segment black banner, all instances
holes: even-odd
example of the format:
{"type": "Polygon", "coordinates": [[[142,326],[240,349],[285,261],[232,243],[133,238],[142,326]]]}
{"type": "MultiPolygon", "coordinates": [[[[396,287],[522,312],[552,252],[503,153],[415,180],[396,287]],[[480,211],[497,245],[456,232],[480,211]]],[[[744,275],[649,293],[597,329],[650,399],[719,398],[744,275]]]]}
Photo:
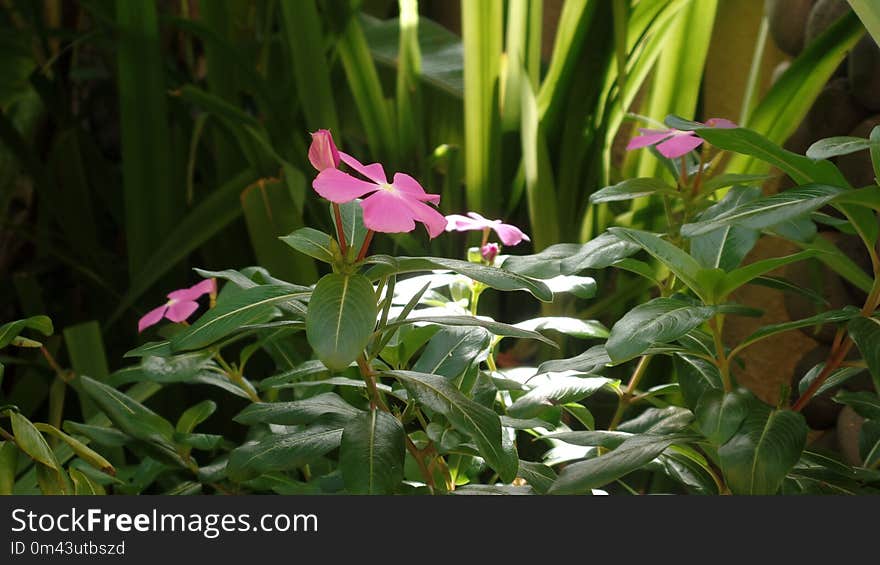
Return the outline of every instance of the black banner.
{"type": "MultiPolygon", "coordinates": [[[[314,557],[330,563],[349,556],[375,561],[434,562],[445,555],[457,563],[472,563],[479,559],[515,563],[536,552],[545,557],[541,563],[568,556],[627,557],[614,562],[628,563],[637,558],[671,558],[683,551],[690,563],[699,556],[766,560],[772,553],[792,559],[801,556],[852,557],[871,548],[877,532],[875,498],[602,497],[525,497],[449,496],[439,497],[245,496],[185,497],[157,496],[127,497],[44,497],[0,496],[0,563],[118,562],[123,563],[234,563],[245,559],[247,564],[279,562],[292,563],[314,557]]],[[[873,562],[873,553],[864,553],[873,562]]]]}

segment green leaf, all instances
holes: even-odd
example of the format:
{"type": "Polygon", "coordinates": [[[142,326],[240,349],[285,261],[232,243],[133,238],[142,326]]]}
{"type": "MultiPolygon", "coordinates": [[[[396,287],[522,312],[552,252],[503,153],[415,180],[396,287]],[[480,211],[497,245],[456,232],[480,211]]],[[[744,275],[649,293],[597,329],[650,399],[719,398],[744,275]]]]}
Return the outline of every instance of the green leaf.
{"type": "Polygon", "coordinates": [[[91,425],[70,421],[65,421],[63,427],[68,433],[80,435],[86,437],[89,441],[105,447],[121,447],[132,441],[129,436],[113,427],[108,427],[91,425]]]}
{"type": "Polygon", "coordinates": [[[741,428],[730,440],[718,449],[719,462],[729,488],[735,494],[771,495],[776,493],[786,475],[798,461],[806,444],[808,428],[802,415],[788,410],[774,410],[754,398],[741,428]]]}
{"type": "Polygon", "coordinates": [[[416,363],[412,366],[412,370],[418,372],[438,375],[453,379],[459,376],[478,359],[484,357],[490,344],[490,336],[488,331],[483,328],[463,327],[446,327],[437,332],[430,340],[416,363]]]}
{"type": "Polygon", "coordinates": [[[523,478],[537,493],[542,494],[546,493],[558,476],[553,469],[545,464],[520,460],[519,463],[519,476],[523,478]]]}
{"type": "Polygon", "coordinates": [[[835,402],[847,405],[854,409],[860,416],[867,419],[880,420],[880,398],[874,393],[862,391],[856,392],[841,390],[833,398],[835,402]]]}
{"type": "Polygon", "coordinates": [[[593,320],[582,320],[574,318],[564,317],[539,317],[516,324],[513,326],[532,331],[553,330],[569,336],[576,337],[583,339],[596,338],[607,338],[609,334],[608,329],[600,322],[593,320]]]}
{"type": "Polygon", "coordinates": [[[836,323],[845,322],[859,316],[859,310],[851,305],[843,309],[839,310],[826,311],[804,319],[763,326],[748,336],[737,345],[736,350],[741,350],[754,343],[767,337],[792,330],[829,323],[836,323]]]}
{"type": "Polygon", "coordinates": [[[609,453],[593,458],[567,465],[549,490],[547,494],[582,494],[607,484],[647,465],[669,447],[687,436],[662,436],[647,434],[630,437],[609,453]]]}
{"type": "Polygon", "coordinates": [[[587,269],[602,269],[637,252],[640,247],[634,243],[610,233],[605,233],[582,245],[567,243],[553,245],[534,255],[508,257],[501,266],[504,270],[539,279],[549,279],[562,275],[571,275],[587,269]]]}
{"type": "Polygon", "coordinates": [[[2,441],[0,444],[0,495],[12,495],[15,482],[15,478],[17,470],[18,456],[19,450],[13,441],[2,441]]]}
{"type": "Polygon", "coordinates": [[[536,417],[548,408],[572,402],[577,402],[616,382],[604,377],[588,377],[557,375],[550,375],[546,382],[534,388],[514,402],[508,409],[508,415],[517,418],[529,418],[536,417]]]}
{"type": "Polygon", "coordinates": [[[740,205],[711,219],[683,225],[680,231],[684,237],[692,237],[710,232],[729,225],[754,229],[764,229],[802,216],[820,208],[831,201],[845,189],[834,186],[815,184],[808,184],[740,205]]]}
{"type": "Polygon", "coordinates": [[[859,436],[859,454],[863,461],[862,467],[870,468],[876,468],[880,460],[880,421],[874,420],[866,420],[863,424],[859,436]]]}
{"type": "Polygon", "coordinates": [[[266,321],[272,316],[276,306],[305,297],[307,293],[292,291],[287,287],[275,285],[261,285],[227,294],[221,293],[214,308],[205,313],[191,326],[173,336],[170,341],[173,351],[182,351],[199,349],[211,344],[238,330],[241,326],[266,321]]]}
{"type": "Polygon", "coordinates": [[[126,253],[132,278],[145,272],[144,268],[157,242],[161,241],[174,226],[183,207],[183,193],[178,184],[172,181],[171,137],[168,120],[165,72],[157,10],[154,4],[116,0],[115,5],[115,49],[120,108],[122,163],[122,189],[125,207],[126,253]]]}
{"type": "Polygon", "coordinates": [[[233,450],[230,454],[227,469],[230,478],[239,481],[273,471],[291,471],[339,447],[344,429],[337,427],[314,426],[304,430],[286,434],[270,434],[258,441],[247,443],[233,450]]]}
{"type": "Polygon", "coordinates": [[[702,324],[716,313],[713,307],[701,306],[676,298],[657,298],[632,309],[612,327],[610,336],[606,345],[607,354],[614,363],[618,364],[638,356],[653,345],[669,343],[685,335],[702,324]]]}
{"type": "MultiPolygon", "coordinates": [[[[746,174],[724,173],[715,176],[707,180],[703,184],[703,189],[708,192],[712,192],[720,188],[737,185],[750,185],[754,183],[761,183],[772,178],[772,175],[764,174],[746,174]]],[[[750,190],[756,188],[751,186],[744,186],[740,188],[750,190]]]]}
{"type": "Polygon", "coordinates": [[[516,477],[518,462],[515,450],[504,446],[500,419],[493,411],[467,398],[443,377],[410,371],[387,371],[382,374],[398,379],[416,399],[430,409],[446,416],[454,427],[470,437],[489,466],[498,473],[502,481],[510,483],[516,477]]]}
{"type": "Polygon", "coordinates": [[[812,144],[806,152],[806,156],[815,160],[822,160],[849,154],[860,151],[870,149],[871,143],[868,139],[848,136],[838,136],[819,140],[812,144]]]}
{"type": "Polygon", "coordinates": [[[677,192],[660,179],[650,178],[638,178],[628,179],[611,186],[603,188],[590,195],[590,202],[594,203],[630,200],[657,194],[674,196],[677,192]]]}
{"type": "Polygon", "coordinates": [[[18,448],[34,460],[43,465],[57,471],[60,467],[55,455],[43,436],[35,426],[25,417],[17,412],[10,412],[13,434],[15,438],[18,448]]]}
{"type": "Polygon", "coordinates": [[[604,345],[598,345],[590,348],[577,356],[565,359],[552,360],[543,362],[537,370],[537,374],[552,372],[574,371],[584,373],[590,373],[603,367],[611,362],[604,345]]]}
{"type": "Polygon", "coordinates": [[[340,371],[346,368],[360,355],[367,344],[374,329],[378,313],[373,286],[364,275],[344,275],[335,273],[324,276],[317,284],[312,294],[306,320],[306,329],[308,341],[321,361],[331,370],[340,371]]]}
{"type": "Polygon", "coordinates": [[[339,252],[338,246],[335,242],[328,234],[312,228],[305,227],[297,230],[286,236],[279,238],[285,243],[299,252],[326,263],[333,263],[335,254],[339,252]]]}
{"type": "Polygon", "coordinates": [[[421,324],[428,323],[443,326],[481,327],[486,329],[494,335],[502,337],[513,337],[525,339],[536,339],[554,347],[558,347],[556,343],[537,332],[522,329],[515,326],[480,317],[468,316],[433,316],[431,317],[415,317],[404,320],[398,320],[387,325],[386,329],[412,324],[421,324]]]}
{"type": "Polygon", "coordinates": [[[352,406],[335,393],[328,392],[304,399],[286,402],[254,403],[248,406],[233,418],[236,422],[247,425],[262,423],[284,425],[291,425],[310,424],[322,417],[329,415],[338,417],[339,422],[348,421],[360,415],[362,411],[352,406]]]}
{"type": "Polygon", "coordinates": [[[738,288],[765,274],[785,265],[808,259],[818,254],[813,250],[806,250],[783,257],[766,259],[753,262],[745,266],[737,268],[731,271],[724,276],[717,291],[718,297],[723,300],[738,288]]]}
{"type": "Polygon", "coordinates": [[[524,290],[529,292],[540,300],[547,302],[552,301],[554,295],[543,282],[519,274],[493,267],[471,262],[452,259],[428,257],[393,257],[382,255],[375,255],[367,258],[366,262],[375,265],[365,274],[372,280],[376,280],[382,277],[401,273],[436,270],[449,270],[468,277],[497,290],[505,291],[524,290]]]}
{"type": "MultiPolygon", "coordinates": [[[[348,202],[339,205],[343,228],[348,246],[352,251],[351,257],[354,258],[358,250],[360,250],[365,240],[368,230],[364,224],[363,215],[363,210],[358,199],[348,202]]],[[[332,204],[329,211],[333,216],[332,204]]]]}
{"type": "Polygon", "coordinates": [[[111,463],[99,454],[80,441],[68,435],[51,425],[42,423],[38,423],[33,426],[41,432],[47,433],[61,440],[69,446],[77,456],[95,468],[103,472],[111,475],[115,475],[116,471],[111,463]]]}
{"type": "Polygon", "coordinates": [[[263,379],[259,384],[259,388],[264,389],[293,382],[313,376],[327,373],[327,367],[321,362],[317,360],[311,360],[298,365],[291,370],[263,379]]]}
{"type": "Polygon", "coordinates": [[[876,318],[862,317],[858,317],[851,320],[848,325],[848,332],[850,337],[859,349],[866,363],[873,378],[876,390],[880,391],[880,322],[876,318]]]}
{"type": "Polygon", "coordinates": [[[211,400],[204,400],[189,408],[182,413],[177,422],[175,429],[177,433],[190,433],[200,424],[209,418],[217,410],[217,404],[211,400]]]}
{"type": "Polygon", "coordinates": [[[567,293],[572,294],[578,298],[585,299],[593,298],[596,294],[597,290],[597,282],[591,277],[586,277],[571,275],[561,275],[544,281],[554,294],[567,293]]]}
{"type": "MultiPolygon", "coordinates": [[[[705,268],[719,268],[725,271],[729,271],[736,268],[754,246],[761,233],[757,230],[730,225],[724,227],[693,238],[691,242],[690,254],[705,268]]],[[[698,217],[701,222],[713,219],[739,206],[757,199],[761,196],[761,187],[734,186],[725,196],[722,200],[709,208],[698,217]]]]}
{"type": "Polygon", "coordinates": [[[667,267],[686,285],[694,291],[697,295],[702,297],[705,293],[701,285],[698,281],[698,276],[702,268],[695,259],[674,245],[652,233],[627,228],[613,227],[608,231],[620,238],[636,244],[657,260],[667,267]]]}
{"type": "Polygon", "coordinates": [[[68,470],[72,481],[74,485],[74,494],[81,496],[86,495],[105,495],[106,492],[103,486],[90,478],[86,474],[79,470],[71,467],[68,470]]]}
{"type": "Polygon", "coordinates": [[[750,393],[744,390],[738,390],[728,393],[715,389],[704,392],[695,408],[695,414],[700,430],[707,439],[715,445],[721,445],[725,443],[736,433],[749,411],[750,393]]]}
{"type": "Polygon", "coordinates": [[[347,491],[354,494],[391,494],[404,478],[404,466],[406,434],[400,421],[389,413],[373,409],[369,412],[362,413],[348,422],[343,431],[340,448],[339,463],[347,491]]]}
{"type": "Polygon", "coordinates": [[[41,315],[31,317],[26,319],[18,320],[0,325],[0,348],[6,347],[25,329],[32,329],[37,331],[46,336],[51,335],[54,331],[53,325],[50,318],[46,316],[41,315]]]}
{"type": "Polygon", "coordinates": [[[79,376],[82,390],[92,398],[113,424],[131,437],[174,450],[172,441],[174,429],[170,422],[125,394],[86,376],[79,376]]]}

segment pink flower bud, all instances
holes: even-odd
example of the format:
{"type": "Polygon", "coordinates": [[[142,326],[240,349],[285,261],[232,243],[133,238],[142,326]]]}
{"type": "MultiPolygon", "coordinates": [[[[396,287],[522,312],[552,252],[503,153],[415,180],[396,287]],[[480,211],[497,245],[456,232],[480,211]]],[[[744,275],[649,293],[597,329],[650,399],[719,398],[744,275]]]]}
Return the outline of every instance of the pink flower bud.
{"type": "Polygon", "coordinates": [[[308,157],[310,162],[316,170],[321,171],[329,168],[336,169],[340,161],[339,153],[329,130],[321,129],[311,134],[312,142],[308,152],[308,157]]]}
{"type": "Polygon", "coordinates": [[[498,243],[489,243],[481,247],[481,252],[482,256],[488,264],[493,264],[495,259],[498,254],[500,250],[498,243]]]}

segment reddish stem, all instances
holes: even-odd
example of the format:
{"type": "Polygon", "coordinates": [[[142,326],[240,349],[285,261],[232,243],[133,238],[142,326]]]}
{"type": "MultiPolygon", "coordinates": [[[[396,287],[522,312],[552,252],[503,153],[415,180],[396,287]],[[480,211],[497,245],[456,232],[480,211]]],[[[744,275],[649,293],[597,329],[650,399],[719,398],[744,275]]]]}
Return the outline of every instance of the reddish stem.
{"type": "Polygon", "coordinates": [[[374,233],[371,229],[367,233],[366,237],[357,257],[356,262],[364,259],[369,249],[374,233]]]}
{"type": "Polygon", "coordinates": [[[343,225],[342,221],[340,208],[337,203],[333,203],[333,208],[336,224],[336,228],[342,254],[345,256],[347,249],[347,244],[343,225]]]}

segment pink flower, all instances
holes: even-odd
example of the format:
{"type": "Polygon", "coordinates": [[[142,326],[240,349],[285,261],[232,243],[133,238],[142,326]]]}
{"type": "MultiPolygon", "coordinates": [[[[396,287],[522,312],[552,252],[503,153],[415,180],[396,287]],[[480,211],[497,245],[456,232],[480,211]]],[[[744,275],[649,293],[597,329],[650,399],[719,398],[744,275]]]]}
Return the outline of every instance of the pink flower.
{"type": "Polygon", "coordinates": [[[164,318],[176,323],[184,321],[196,311],[199,305],[196,300],[204,294],[216,295],[216,280],[212,278],[202,281],[188,288],[176,290],[167,295],[169,300],[161,306],[150,311],[139,320],[138,327],[138,332],[158,323],[164,318]]]}
{"type": "Polygon", "coordinates": [[[329,130],[324,129],[321,129],[311,134],[312,142],[308,151],[308,157],[310,162],[316,170],[321,171],[328,168],[338,168],[340,159],[339,153],[329,130]]]}
{"type": "Polygon", "coordinates": [[[351,156],[343,152],[338,152],[341,161],[368,179],[362,180],[335,168],[324,168],[313,181],[313,187],[319,195],[335,203],[344,203],[369,194],[360,204],[363,210],[365,227],[376,232],[391,233],[408,232],[414,230],[416,221],[424,224],[431,238],[436,237],[441,234],[446,226],[446,218],[426,202],[438,204],[441,196],[426,193],[419,183],[412,177],[404,173],[394,173],[393,182],[388,183],[383,166],[378,163],[364,165],[351,156]]]}
{"type": "MultiPolygon", "coordinates": [[[[643,128],[639,128],[641,135],[632,138],[626,148],[628,150],[643,148],[649,146],[656,146],[657,150],[664,156],[671,159],[678,158],[699,147],[705,141],[696,135],[696,131],[688,131],[671,128],[663,130],[658,130],[643,128]]],[[[735,123],[723,118],[713,118],[706,121],[706,126],[725,129],[738,127],[735,123]]]]}
{"type": "Polygon", "coordinates": [[[521,231],[518,227],[504,223],[500,220],[489,220],[475,212],[468,212],[467,217],[455,214],[446,216],[447,224],[446,231],[468,231],[475,230],[482,231],[491,229],[495,231],[504,245],[509,246],[518,245],[522,240],[530,241],[529,237],[521,231]]]}
{"type": "Polygon", "coordinates": [[[487,263],[492,264],[497,256],[500,250],[499,244],[493,242],[482,246],[481,251],[482,256],[487,263]]]}

